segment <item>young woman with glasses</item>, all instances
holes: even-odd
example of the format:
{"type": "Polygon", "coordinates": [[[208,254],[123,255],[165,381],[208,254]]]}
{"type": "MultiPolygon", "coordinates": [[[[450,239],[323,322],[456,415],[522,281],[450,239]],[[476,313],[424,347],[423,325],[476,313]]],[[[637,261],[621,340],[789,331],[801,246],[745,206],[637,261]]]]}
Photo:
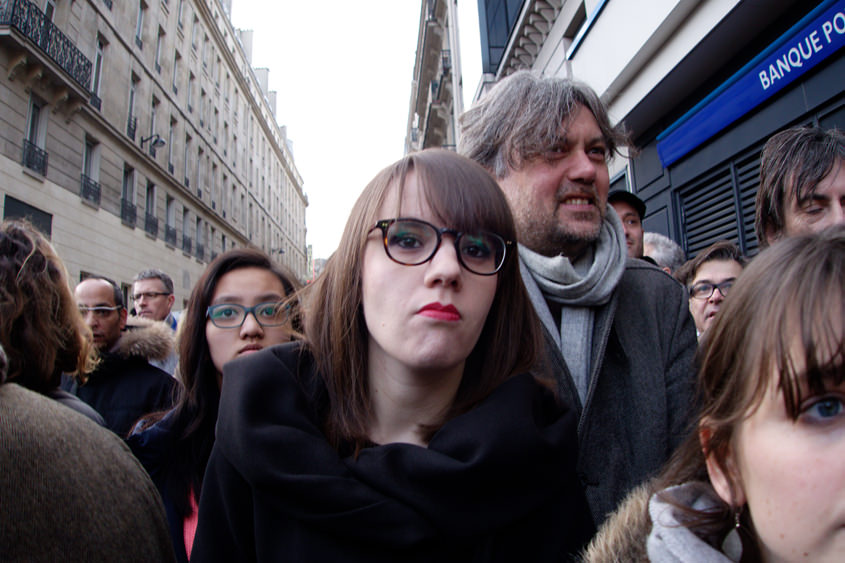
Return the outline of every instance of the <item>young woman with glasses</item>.
{"type": "Polygon", "coordinates": [[[575,416],[557,405],[549,391],[528,374],[541,344],[537,322],[519,276],[514,223],[505,198],[492,177],[477,164],[446,150],[417,152],[384,169],[365,189],[352,210],[339,247],[321,276],[305,290],[305,341],[269,350],[228,364],[224,371],[217,439],[206,474],[194,553],[195,561],[559,561],[582,544],[593,527],[576,472],[575,416]]]}
{"type": "Polygon", "coordinates": [[[298,288],[295,278],[276,264],[262,251],[243,248],[225,252],[211,262],[195,286],[179,326],[179,375],[183,385],[175,407],[168,412],[151,414],[143,419],[128,440],[130,447],[147,469],[162,494],[178,561],[188,561],[196,527],[197,507],[207,462],[214,442],[223,366],[231,360],[277,344],[291,341],[299,330],[298,308],[291,297],[298,288]]]}

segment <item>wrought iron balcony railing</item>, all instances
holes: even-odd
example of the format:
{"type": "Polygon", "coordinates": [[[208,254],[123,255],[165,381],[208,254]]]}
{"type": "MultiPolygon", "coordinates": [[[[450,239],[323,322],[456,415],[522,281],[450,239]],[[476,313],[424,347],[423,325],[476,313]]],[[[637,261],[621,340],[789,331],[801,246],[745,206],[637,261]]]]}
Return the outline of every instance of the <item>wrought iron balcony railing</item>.
{"type": "Polygon", "coordinates": [[[97,206],[99,206],[101,198],[101,190],[100,185],[85,174],[81,174],[80,194],[83,199],[97,206]]]}
{"type": "Polygon", "coordinates": [[[121,218],[124,223],[130,226],[134,227],[136,223],[137,215],[137,209],[135,204],[131,202],[124,198],[121,198],[121,218]]]}
{"type": "Polygon", "coordinates": [[[47,175],[48,157],[48,153],[33,143],[29,140],[25,139],[23,142],[22,157],[22,164],[28,168],[45,176],[47,175]]]}
{"type": "Polygon", "coordinates": [[[158,219],[156,216],[149,213],[145,213],[145,224],[144,228],[147,233],[155,237],[158,233],[158,219]]]}
{"type": "Polygon", "coordinates": [[[5,0],[0,2],[0,26],[7,25],[16,29],[35,44],[39,49],[49,57],[77,83],[87,91],[90,87],[93,64],[82,53],[69,38],[56,27],[34,3],[28,0],[5,0]]]}
{"type": "Polygon", "coordinates": [[[98,110],[101,110],[101,99],[95,94],[91,94],[90,100],[90,104],[98,110]]]}
{"type": "Polygon", "coordinates": [[[190,254],[192,249],[192,240],[188,235],[184,234],[183,233],[182,242],[182,250],[187,253],[190,254]]]}
{"type": "Polygon", "coordinates": [[[176,246],[177,240],[177,233],[176,228],[170,225],[165,225],[165,242],[172,246],[176,246]]]}

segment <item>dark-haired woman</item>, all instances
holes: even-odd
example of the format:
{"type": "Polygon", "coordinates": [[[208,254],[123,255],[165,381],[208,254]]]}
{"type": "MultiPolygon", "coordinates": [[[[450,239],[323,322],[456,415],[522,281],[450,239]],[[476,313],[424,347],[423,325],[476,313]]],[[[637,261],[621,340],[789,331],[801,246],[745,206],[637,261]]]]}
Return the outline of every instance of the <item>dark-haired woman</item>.
{"type": "Polygon", "coordinates": [[[130,446],[152,477],[164,500],[177,559],[184,562],[189,560],[197,519],[197,507],[207,462],[213,445],[223,366],[231,360],[292,339],[298,328],[297,308],[287,300],[299,286],[294,278],[270,260],[265,253],[252,249],[235,249],[219,255],[207,268],[196,284],[180,323],[179,344],[179,374],[183,385],[175,407],[168,412],[152,414],[144,418],[128,441],[130,446]]]}
{"type": "Polygon", "coordinates": [[[320,278],[306,290],[305,341],[275,348],[229,364],[225,367],[217,439],[206,474],[194,551],[195,561],[561,561],[590,535],[593,523],[575,472],[576,449],[575,416],[557,405],[552,395],[529,374],[540,345],[538,325],[520,278],[514,247],[515,226],[506,200],[493,178],[478,165],[449,151],[430,150],[412,154],[382,171],[365,189],[351,212],[340,246],[320,278]]]}

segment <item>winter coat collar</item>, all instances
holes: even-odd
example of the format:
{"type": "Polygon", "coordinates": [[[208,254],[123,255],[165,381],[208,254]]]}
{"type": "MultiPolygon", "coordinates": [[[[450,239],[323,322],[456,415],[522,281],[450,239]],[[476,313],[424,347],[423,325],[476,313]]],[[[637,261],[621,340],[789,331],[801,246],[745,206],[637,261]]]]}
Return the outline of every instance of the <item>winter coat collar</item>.
{"type": "Polygon", "coordinates": [[[127,359],[133,357],[138,357],[148,361],[165,359],[171,354],[174,348],[174,332],[163,322],[150,320],[138,317],[128,317],[126,328],[112,350],[106,356],[116,356],[122,359],[127,359]]]}

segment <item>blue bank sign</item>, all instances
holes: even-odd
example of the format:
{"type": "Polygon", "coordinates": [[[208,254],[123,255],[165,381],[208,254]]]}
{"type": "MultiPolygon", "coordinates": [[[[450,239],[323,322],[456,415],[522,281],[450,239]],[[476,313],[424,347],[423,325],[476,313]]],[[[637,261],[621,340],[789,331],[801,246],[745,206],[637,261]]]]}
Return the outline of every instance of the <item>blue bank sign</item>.
{"type": "Polygon", "coordinates": [[[668,167],[739,118],[775,94],[845,45],[845,0],[826,0],[723,84],[658,136],[657,149],[663,166],[668,167]]]}

